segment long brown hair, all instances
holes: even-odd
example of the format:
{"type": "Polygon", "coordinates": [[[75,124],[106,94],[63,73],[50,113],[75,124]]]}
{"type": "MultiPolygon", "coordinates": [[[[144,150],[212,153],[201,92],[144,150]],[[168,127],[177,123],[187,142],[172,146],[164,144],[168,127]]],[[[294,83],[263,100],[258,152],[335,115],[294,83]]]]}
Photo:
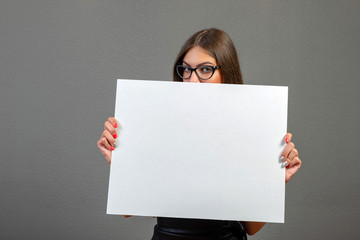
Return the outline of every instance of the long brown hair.
{"type": "Polygon", "coordinates": [[[196,46],[199,46],[207,50],[210,55],[216,60],[217,64],[222,68],[218,69],[221,71],[223,83],[238,84],[243,84],[242,77],[240,67],[236,50],[232,41],[228,35],[224,31],[214,28],[210,28],[199,31],[194,34],[185,42],[180,51],[178,55],[174,64],[173,71],[173,81],[184,81],[178,75],[176,71],[176,65],[183,65],[183,59],[187,52],[192,48],[196,46]]]}

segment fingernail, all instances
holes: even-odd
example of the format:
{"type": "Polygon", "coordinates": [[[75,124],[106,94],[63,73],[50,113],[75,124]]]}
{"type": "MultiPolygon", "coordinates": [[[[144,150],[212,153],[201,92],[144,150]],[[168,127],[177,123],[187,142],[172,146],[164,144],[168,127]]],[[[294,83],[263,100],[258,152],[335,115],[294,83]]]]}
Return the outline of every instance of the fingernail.
{"type": "Polygon", "coordinates": [[[288,169],[290,165],[287,165],[286,168],[288,169]]]}
{"type": "Polygon", "coordinates": [[[112,145],[111,148],[112,151],[115,150],[115,149],[112,145]]]}
{"type": "Polygon", "coordinates": [[[113,136],[116,140],[117,137],[117,134],[115,134],[117,133],[113,134],[113,136]]]}
{"type": "Polygon", "coordinates": [[[281,156],[280,158],[280,162],[283,162],[284,158],[285,160],[284,156],[281,156]]]}
{"type": "Polygon", "coordinates": [[[114,125],[115,128],[119,127],[117,126],[117,122],[115,122],[114,125]]]}
{"type": "Polygon", "coordinates": [[[286,162],[283,162],[282,167],[286,167],[288,165],[288,161],[284,161],[286,162]]]}
{"type": "Polygon", "coordinates": [[[287,143],[289,143],[289,138],[287,136],[285,139],[286,144],[287,143]]]}

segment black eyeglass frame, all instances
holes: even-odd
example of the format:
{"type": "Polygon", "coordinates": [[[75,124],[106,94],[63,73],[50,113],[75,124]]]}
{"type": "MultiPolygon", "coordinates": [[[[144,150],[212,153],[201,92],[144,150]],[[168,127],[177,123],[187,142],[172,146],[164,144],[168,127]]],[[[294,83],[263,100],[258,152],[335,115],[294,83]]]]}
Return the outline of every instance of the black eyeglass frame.
{"type": "Polygon", "coordinates": [[[187,79],[191,78],[193,72],[195,72],[195,73],[199,79],[203,80],[207,80],[210,79],[213,75],[216,69],[220,69],[220,68],[219,64],[218,66],[205,65],[194,68],[188,67],[190,66],[182,65],[176,65],[176,71],[179,77],[183,79],[187,79]],[[212,68],[212,73],[209,78],[204,78],[200,77],[197,71],[196,70],[200,68],[205,68],[203,67],[208,67],[212,68]],[[186,78],[182,76],[181,75],[179,72],[179,67],[182,67],[190,69],[191,72],[188,78],[187,76],[186,78]]]}

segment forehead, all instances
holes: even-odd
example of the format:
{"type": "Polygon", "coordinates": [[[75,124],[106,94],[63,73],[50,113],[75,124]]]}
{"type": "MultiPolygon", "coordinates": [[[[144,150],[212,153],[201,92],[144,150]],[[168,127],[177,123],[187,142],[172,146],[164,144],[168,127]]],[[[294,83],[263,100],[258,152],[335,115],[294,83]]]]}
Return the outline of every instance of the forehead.
{"type": "Polygon", "coordinates": [[[199,46],[196,46],[192,48],[185,54],[183,61],[191,65],[197,65],[200,63],[208,62],[214,65],[216,65],[216,60],[210,55],[208,51],[203,48],[199,46]]]}

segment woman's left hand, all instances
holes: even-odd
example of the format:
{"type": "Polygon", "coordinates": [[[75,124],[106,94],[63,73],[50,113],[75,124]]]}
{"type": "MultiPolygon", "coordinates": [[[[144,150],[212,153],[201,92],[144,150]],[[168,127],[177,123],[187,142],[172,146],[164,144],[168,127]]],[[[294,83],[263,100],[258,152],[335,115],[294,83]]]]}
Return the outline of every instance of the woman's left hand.
{"type": "Polygon", "coordinates": [[[284,167],[286,167],[285,180],[286,183],[291,179],[296,172],[297,172],[301,165],[301,161],[299,157],[298,156],[298,152],[293,142],[291,142],[292,135],[291,133],[287,133],[285,137],[286,146],[281,156],[280,160],[281,160],[284,167]]]}

